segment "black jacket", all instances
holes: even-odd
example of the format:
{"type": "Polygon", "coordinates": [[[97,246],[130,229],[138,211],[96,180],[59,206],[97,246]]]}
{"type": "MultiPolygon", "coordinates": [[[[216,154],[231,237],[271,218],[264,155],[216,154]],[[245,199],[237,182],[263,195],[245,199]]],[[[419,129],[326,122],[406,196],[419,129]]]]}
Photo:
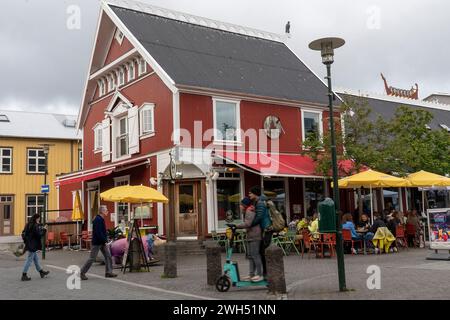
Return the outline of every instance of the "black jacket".
{"type": "Polygon", "coordinates": [[[376,233],[377,229],[380,227],[386,227],[386,225],[383,220],[379,219],[375,219],[373,224],[370,229],[370,232],[375,233],[376,233]]]}
{"type": "Polygon", "coordinates": [[[106,243],[107,243],[108,239],[107,238],[107,234],[105,222],[102,216],[98,214],[95,218],[94,217],[93,224],[92,245],[102,245],[106,243]]]}
{"type": "Polygon", "coordinates": [[[45,234],[46,233],[46,229],[44,229],[42,225],[38,224],[34,224],[28,223],[25,227],[23,232],[25,236],[25,240],[24,241],[25,245],[25,249],[26,251],[35,252],[39,250],[42,250],[42,238],[45,234]]]}

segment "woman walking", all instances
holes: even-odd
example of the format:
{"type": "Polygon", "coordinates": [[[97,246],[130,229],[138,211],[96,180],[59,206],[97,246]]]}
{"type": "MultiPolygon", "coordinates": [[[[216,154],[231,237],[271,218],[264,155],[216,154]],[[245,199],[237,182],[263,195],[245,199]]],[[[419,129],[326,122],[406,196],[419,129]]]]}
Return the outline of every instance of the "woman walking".
{"type": "Polygon", "coordinates": [[[22,235],[25,245],[25,250],[28,251],[28,256],[24,266],[21,281],[28,281],[32,279],[26,275],[29,268],[33,262],[42,279],[49,274],[49,271],[45,271],[40,267],[37,251],[42,249],[42,238],[45,234],[46,230],[40,223],[40,214],[34,214],[29,222],[25,227],[22,233],[22,235]]]}

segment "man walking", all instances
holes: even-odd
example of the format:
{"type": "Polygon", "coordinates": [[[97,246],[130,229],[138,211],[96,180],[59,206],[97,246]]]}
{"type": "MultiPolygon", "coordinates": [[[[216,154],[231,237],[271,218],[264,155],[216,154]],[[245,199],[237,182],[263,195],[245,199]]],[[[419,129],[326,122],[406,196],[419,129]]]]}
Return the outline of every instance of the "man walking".
{"type": "Polygon", "coordinates": [[[81,270],[80,278],[83,280],[88,280],[86,274],[92,264],[95,260],[97,256],[99,251],[101,251],[104,257],[105,261],[105,266],[106,270],[105,277],[110,278],[118,276],[112,272],[112,260],[110,250],[107,244],[107,234],[106,230],[105,219],[108,215],[108,210],[106,206],[102,205],[100,208],[100,214],[95,217],[93,221],[92,247],[89,258],[81,270]]]}
{"type": "Polygon", "coordinates": [[[271,221],[268,209],[266,203],[267,199],[265,195],[261,193],[261,189],[259,186],[255,186],[249,189],[249,197],[252,201],[255,208],[256,214],[254,220],[253,218],[252,227],[259,224],[261,228],[262,232],[262,239],[260,247],[260,252],[263,269],[263,276],[265,277],[267,274],[266,262],[265,253],[265,249],[271,244],[272,234],[273,233],[270,229],[271,221]]]}

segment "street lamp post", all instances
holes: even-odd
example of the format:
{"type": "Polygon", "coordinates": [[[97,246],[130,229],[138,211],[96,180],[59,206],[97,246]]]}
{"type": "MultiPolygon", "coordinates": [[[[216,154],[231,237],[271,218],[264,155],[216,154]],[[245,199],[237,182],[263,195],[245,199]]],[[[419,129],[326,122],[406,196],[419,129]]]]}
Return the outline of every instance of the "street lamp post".
{"type": "MultiPolygon", "coordinates": [[[[44,184],[45,185],[47,184],[48,164],[48,156],[50,144],[40,144],[42,145],[45,158],[44,184]]],[[[48,207],[48,192],[44,193],[44,208],[41,221],[44,226],[45,226],[46,222],[47,210],[48,210],[47,205],[48,207]]],[[[42,259],[45,260],[46,252],[46,236],[42,237],[42,259]]]]}
{"type": "MultiPolygon", "coordinates": [[[[338,173],[337,158],[334,119],[333,106],[333,101],[334,95],[332,91],[331,76],[331,65],[334,61],[334,49],[341,47],[346,42],[340,38],[323,38],[314,41],[309,44],[309,48],[313,50],[321,51],[322,61],[326,66],[327,70],[328,93],[330,118],[331,150],[333,179],[333,192],[336,214],[340,209],[340,204],[338,184],[338,173]]],[[[336,219],[336,248],[338,267],[339,287],[340,291],[346,291],[345,269],[343,249],[342,227],[339,219],[336,219]]]]}

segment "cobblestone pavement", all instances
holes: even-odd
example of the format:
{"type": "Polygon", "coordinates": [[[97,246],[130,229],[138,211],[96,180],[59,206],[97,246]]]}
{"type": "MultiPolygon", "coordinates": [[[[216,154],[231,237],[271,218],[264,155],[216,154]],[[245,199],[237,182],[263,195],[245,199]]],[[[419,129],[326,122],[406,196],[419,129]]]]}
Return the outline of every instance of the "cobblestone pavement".
{"type": "MultiPolygon", "coordinates": [[[[66,284],[69,275],[65,271],[68,266],[75,265],[81,266],[88,257],[88,251],[51,250],[47,254],[47,259],[41,263],[51,272],[48,278],[42,280],[32,265],[29,274],[33,281],[25,282],[19,281],[25,257],[17,258],[9,253],[0,253],[0,299],[154,299],[219,299],[223,300],[232,299],[244,300],[255,299],[261,300],[287,298],[268,295],[266,287],[232,288],[226,293],[217,292],[215,288],[206,284],[206,258],[202,256],[182,256],[178,258],[178,277],[174,279],[162,278],[163,264],[152,266],[150,272],[127,273],[123,274],[118,269],[119,277],[112,279],[104,278],[104,266],[95,263],[88,274],[90,280],[81,282],[80,290],[68,290],[66,284]]],[[[444,299],[448,296],[450,261],[433,261],[425,259],[430,251],[423,249],[410,249],[393,254],[345,256],[347,287],[350,291],[344,293],[338,292],[337,264],[336,259],[318,259],[291,255],[284,258],[286,281],[288,290],[287,299],[314,299],[444,299]],[[367,289],[367,280],[371,274],[367,274],[367,268],[372,265],[379,266],[381,274],[381,288],[372,290],[367,289]]],[[[248,269],[248,263],[243,254],[234,254],[233,258],[239,262],[240,270],[243,276],[248,269]]]]}

